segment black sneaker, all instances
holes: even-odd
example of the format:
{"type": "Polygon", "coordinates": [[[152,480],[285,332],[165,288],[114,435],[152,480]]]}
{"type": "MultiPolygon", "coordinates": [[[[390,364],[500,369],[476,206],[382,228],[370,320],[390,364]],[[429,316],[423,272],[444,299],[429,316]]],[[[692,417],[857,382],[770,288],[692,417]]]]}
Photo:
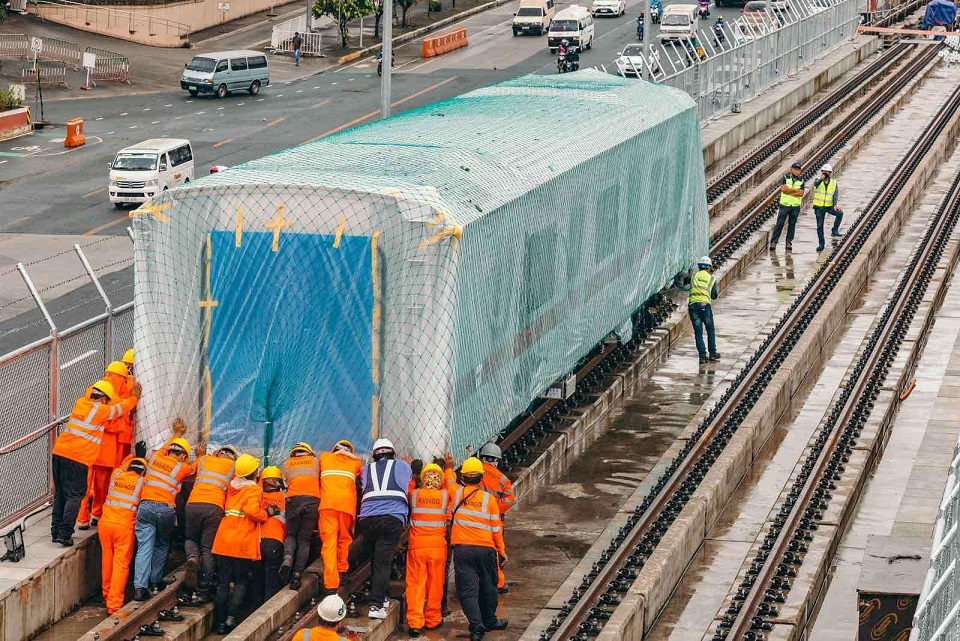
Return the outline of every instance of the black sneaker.
{"type": "Polygon", "coordinates": [[[818,245],[816,249],[817,252],[821,252],[824,250],[824,246],[822,245],[818,245]]]}
{"type": "Polygon", "coordinates": [[[408,631],[408,635],[413,638],[420,637],[422,633],[422,630],[418,628],[409,628],[408,631]]]}
{"type": "Polygon", "coordinates": [[[75,545],[74,541],[72,537],[68,538],[62,538],[55,542],[60,544],[64,547],[71,547],[75,545]]]}
{"type": "Polygon", "coordinates": [[[508,586],[504,586],[497,589],[498,594],[505,594],[509,593],[510,590],[508,586]]]}
{"type": "Polygon", "coordinates": [[[90,529],[90,524],[88,521],[87,523],[77,524],[77,529],[81,531],[86,531],[90,529]]]}
{"type": "Polygon", "coordinates": [[[708,362],[708,358],[705,356],[700,356],[699,358],[699,362],[700,364],[704,364],[708,362]]]}
{"type": "Polygon", "coordinates": [[[151,597],[149,590],[145,588],[136,588],[134,595],[134,600],[140,602],[149,600],[151,597]]]}
{"type": "Polygon", "coordinates": [[[302,578],[301,573],[295,572],[292,577],[290,581],[289,588],[293,590],[298,590],[301,586],[302,582],[302,578]]]}
{"type": "Polygon", "coordinates": [[[844,236],[843,232],[832,232],[831,235],[832,238],[841,238],[844,236]]]}
{"type": "Polygon", "coordinates": [[[788,251],[792,251],[792,243],[786,243],[785,248],[788,251]]]}
{"type": "Polygon", "coordinates": [[[718,361],[721,359],[721,355],[718,353],[714,353],[709,356],[709,360],[712,361],[718,361]]]}
{"type": "Polygon", "coordinates": [[[768,250],[770,251],[774,251],[776,248],[776,244],[770,243],[772,244],[768,244],[768,250]]]}
{"type": "Polygon", "coordinates": [[[506,629],[508,626],[508,619],[500,619],[492,626],[485,626],[487,631],[497,631],[506,629]]]}
{"type": "Polygon", "coordinates": [[[282,584],[284,584],[288,582],[290,578],[290,573],[292,569],[292,560],[288,559],[284,559],[284,560],[278,571],[278,575],[280,579],[282,584]]]}

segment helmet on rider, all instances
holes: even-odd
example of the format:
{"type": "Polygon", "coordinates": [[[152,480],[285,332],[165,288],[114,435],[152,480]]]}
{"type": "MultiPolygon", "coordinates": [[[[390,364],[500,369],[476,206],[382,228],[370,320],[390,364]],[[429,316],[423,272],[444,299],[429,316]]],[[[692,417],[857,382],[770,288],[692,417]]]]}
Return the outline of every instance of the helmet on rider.
{"type": "Polygon", "coordinates": [[[563,39],[561,42],[562,45],[567,46],[569,43],[570,42],[566,39],[563,39]]]}

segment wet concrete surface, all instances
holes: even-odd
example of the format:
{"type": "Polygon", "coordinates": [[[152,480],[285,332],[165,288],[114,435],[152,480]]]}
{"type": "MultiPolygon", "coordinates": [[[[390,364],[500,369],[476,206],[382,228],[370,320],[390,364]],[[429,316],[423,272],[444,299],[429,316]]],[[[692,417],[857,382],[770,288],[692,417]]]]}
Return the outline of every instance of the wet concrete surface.
{"type": "MultiPolygon", "coordinates": [[[[918,208],[876,271],[873,278],[831,340],[832,354],[825,364],[810,376],[804,390],[795,400],[794,409],[783,417],[718,520],[711,529],[707,541],[685,575],[674,596],[650,632],[648,639],[697,640],[712,628],[751,548],[764,530],[764,524],[815,430],[823,417],[862,342],[933,211],[926,208],[918,208]]],[[[904,153],[921,131],[917,124],[928,120],[955,86],[956,78],[952,71],[936,70],[921,92],[872,140],[865,146],[838,177],[841,187],[841,203],[848,217],[843,226],[844,231],[886,177],[896,159],[904,153]]],[[[800,218],[798,238],[816,238],[812,213],[805,213],[800,218]]]]}

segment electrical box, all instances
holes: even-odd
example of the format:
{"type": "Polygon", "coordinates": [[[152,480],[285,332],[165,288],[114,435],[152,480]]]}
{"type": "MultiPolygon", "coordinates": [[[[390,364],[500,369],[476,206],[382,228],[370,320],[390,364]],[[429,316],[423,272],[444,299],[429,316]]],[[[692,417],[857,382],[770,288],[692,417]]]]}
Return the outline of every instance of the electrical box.
{"type": "Polygon", "coordinates": [[[576,374],[572,373],[565,378],[555,384],[547,390],[542,396],[542,398],[564,400],[573,395],[576,389],[576,374]]]}

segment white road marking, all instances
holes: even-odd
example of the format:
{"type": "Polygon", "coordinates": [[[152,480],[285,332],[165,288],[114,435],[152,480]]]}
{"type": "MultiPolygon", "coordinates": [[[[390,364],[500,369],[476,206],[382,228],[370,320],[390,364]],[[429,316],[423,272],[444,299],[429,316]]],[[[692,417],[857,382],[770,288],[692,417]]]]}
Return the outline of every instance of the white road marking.
{"type": "Polygon", "coordinates": [[[195,115],[201,115],[205,113],[205,111],[198,111],[200,112],[196,112],[195,115]]]}
{"type": "Polygon", "coordinates": [[[137,127],[137,125],[134,125],[129,127],[131,129],[136,129],[137,127]]]}
{"type": "Polygon", "coordinates": [[[106,135],[111,135],[115,133],[114,131],[110,131],[109,133],[108,131],[106,135]]]}
{"type": "Polygon", "coordinates": [[[167,104],[163,106],[166,108],[168,108],[172,106],[172,104],[167,104]]]}
{"type": "Polygon", "coordinates": [[[124,116],[128,115],[128,112],[123,112],[125,113],[121,113],[120,116],[124,116]]]}
{"type": "Polygon", "coordinates": [[[103,120],[103,117],[98,117],[94,120],[98,121],[103,120]]]}
{"type": "Polygon", "coordinates": [[[8,162],[7,160],[2,160],[4,161],[0,161],[0,164],[4,164],[8,162]]]}
{"type": "Polygon", "coordinates": [[[220,111],[224,110],[224,107],[218,107],[217,110],[220,111]]]}
{"type": "Polygon", "coordinates": [[[161,122],[159,121],[154,121],[150,124],[156,125],[154,124],[158,124],[161,122]]]}
{"type": "Polygon", "coordinates": [[[338,84],[337,82],[333,82],[332,84],[331,82],[331,86],[338,84]]]}
{"type": "Polygon", "coordinates": [[[279,97],[283,97],[283,94],[278,94],[276,97],[281,98],[279,97]]]}
{"type": "Polygon", "coordinates": [[[98,353],[98,350],[90,350],[65,363],[61,364],[59,368],[61,371],[69,367],[98,353]]]}
{"type": "Polygon", "coordinates": [[[143,111],[151,111],[151,108],[144,108],[143,111]]]}
{"type": "Polygon", "coordinates": [[[259,102],[265,101],[263,100],[265,99],[261,98],[256,100],[259,102]]]}
{"type": "Polygon", "coordinates": [[[245,102],[240,102],[242,103],[237,103],[236,107],[237,106],[244,106],[245,104],[245,102]]]}
{"type": "Polygon", "coordinates": [[[186,103],[192,103],[195,101],[191,100],[187,100],[186,103]]]}

